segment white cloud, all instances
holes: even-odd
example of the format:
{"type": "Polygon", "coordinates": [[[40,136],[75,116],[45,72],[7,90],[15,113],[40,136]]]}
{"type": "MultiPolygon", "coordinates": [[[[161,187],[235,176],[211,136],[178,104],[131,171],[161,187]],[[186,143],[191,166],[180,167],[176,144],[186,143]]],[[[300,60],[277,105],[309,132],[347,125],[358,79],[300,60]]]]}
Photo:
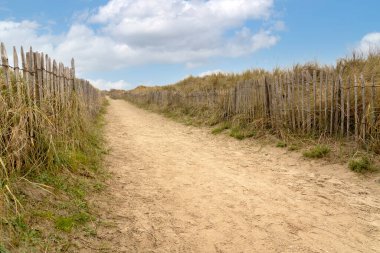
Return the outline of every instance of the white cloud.
{"type": "MultiPolygon", "coordinates": [[[[167,19],[176,19],[180,20],[189,18],[193,20],[197,18],[213,17],[224,20],[228,22],[232,20],[257,19],[268,18],[271,13],[271,9],[273,5],[273,0],[210,0],[206,1],[200,0],[158,0],[154,1],[146,0],[111,0],[104,6],[100,7],[98,13],[91,18],[93,22],[105,23],[109,22],[120,23],[121,21],[144,20],[155,18],[160,20],[167,19]]],[[[211,18],[208,22],[214,22],[211,18]]]]}
{"type": "Polygon", "coordinates": [[[0,21],[0,35],[1,41],[5,43],[8,48],[8,51],[11,46],[21,47],[27,40],[28,45],[23,45],[28,47],[33,45],[38,46],[38,50],[46,52],[51,52],[53,48],[53,42],[59,40],[59,36],[52,36],[48,34],[38,35],[37,32],[39,28],[39,24],[35,22],[31,21],[23,21],[19,22],[7,21],[0,21]]]}
{"type": "Polygon", "coordinates": [[[92,84],[96,87],[102,90],[119,89],[125,89],[123,90],[131,89],[132,87],[130,84],[123,80],[115,81],[116,82],[107,81],[102,79],[98,79],[96,80],[89,80],[91,84],[92,84]]]}
{"type": "Polygon", "coordinates": [[[55,52],[60,59],[64,59],[73,54],[80,62],[79,71],[85,71],[89,70],[94,71],[116,69],[122,67],[127,60],[136,57],[136,52],[130,48],[127,44],[118,43],[108,37],[98,35],[88,27],[84,25],[73,25],[65,36],[65,39],[60,42],[55,48],[55,52]]]}
{"type": "Polygon", "coordinates": [[[35,50],[42,51],[67,64],[73,56],[76,60],[77,70],[78,75],[93,71],[103,71],[119,69],[134,65],[157,63],[179,63],[189,67],[200,66],[211,58],[218,57],[236,57],[253,53],[259,50],[274,46],[280,40],[276,32],[285,26],[281,22],[269,28],[253,31],[245,25],[247,21],[254,21],[260,24],[267,22],[271,17],[274,6],[274,0],[130,0],[110,0],[107,4],[95,10],[85,12],[74,17],[76,23],[72,24],[68,31],[61,34],[54,34],[48,33],[36,22],[27,20],[18,22],[10,21],[0,21],[0,38],[9,46],[33,46],[35,50]]]}
{"type": "Polygon", "coordinates": [[[277,27],[255,32],[244,26],[248,20],[256,20],[256,22],[264,22],[270,18],[274,5],[273,0],[158,0],[154,1],[144,0],[111,0],[105,5],[99,8],[96,14],[89,18],[90,22],[102,25],[101,32],[121,43],[129,45],[139,56],[139,62],[150,62],[183,63],[189,66],[199,64],[206,59],[219,56],[234,57],[252,53],[258,50],[272,46],[279,40],[273,32],[281,29],[285,25],[279,21],[277,27]],[[233,35],[233,31],[244,29],[246,34],[243,39],[238,32],[233,35]]]}
{"type": "Polygon", "coordinates": [[[278,31],[285,31],[287,29],[285,23],[282,21],[276,21],[273,26],[273,30],[278,31]]]}
{"type": "Polygon", "coordinates": [[[174,45],[182,46],[183,45],[198,47],[217,39],[228,29],[239,27],[247,20],[258,19],[265,19],[269,17],[273,3],[273,0],[212,0],[208,1],[192,0],[188,1],[184,0],[158,0],[154,1],[144,0],[111,0],[108,4],[100,8],[97,14],[96,14],[89,19],[93,22],[105,25],[104,31],[114,37],[123,41],[127,40],[129,44],[136,46],[156,46],[160,45],[164,42],[174,45]]]}
{"type": "Polygon", "coordinates": [[[360,42],[356,49],[361,52],[365,54],[367,54],[373,51],[380,50],[380,33],[378,32],[373,32],[375,33],[370,33],[364,36],[360,42]]]}
{"type": "Polygon", "coordinates": [[[9,54],[13,45],[19,48],[23,45],[25,50],[29,50],[29,46],[33,46],[33,50],[43,52],[68,65],[73,57],[76,59],[77,71],[80,75],[87,71],[109,70],[119,68],[125,65],[126,60],[136,57],[134,52],[126,44],[118,43],[108,37],[98,35],[86,25],[72,25],[67,33],[58,35],[45,34],[39,35],[40,31],[40,27],[36,22],[28,21],[15,22],[11,21],[0,21],[0,37],[7,47],[9,54]]]}
{"type": "Polygon", "coordinates": [[[212,70],[203,72],[197,75],[200,77],[203,77],[215,74],[226,74],[228,73],[222,70],[218,69],[216,70],[212,70]]]}
{"type": "Polygon", "coordinates": [[[260,31],[256,33],[252,33],[252,31],[246,27],[243,27],[241,30],[237,31],[235,36],[227,42],[226,48],[224,48],[224,52],[229,52],[229,56],[237,57],[248,53],[252,53],[257,51],[261,49],[269,48],[273,46],[278,42],[279,38],[278,36],[274,35],[269,31],[260,30],[260,31]]]}

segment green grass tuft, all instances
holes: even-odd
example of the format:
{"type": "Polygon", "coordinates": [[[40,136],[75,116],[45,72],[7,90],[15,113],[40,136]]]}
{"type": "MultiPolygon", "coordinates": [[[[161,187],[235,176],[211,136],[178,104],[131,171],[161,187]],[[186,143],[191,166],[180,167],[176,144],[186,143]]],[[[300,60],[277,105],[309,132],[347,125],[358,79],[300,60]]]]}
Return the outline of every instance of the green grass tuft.
{"type": "Polygon", "coordinates": [[[0,253],[9,253],[9,252],[4,246],[0,244],[0,253]]]}
{"type": "Polygon", "coordinates": [[[288,148],[289,151],[296,151],[300,149],[300,147],[296,145],[292,144],[294,145],[290,145],[288,148]]]}
{"type": "Polygon", "coordinates": [[[70,217],[58,217],[55,222],[56,228],[62,231],[67,232],[71,232],[71,231],[74,226],[74,220],[70,217]]]}
{"type": "Polygon", "coordinates": [[[254,131],[250,131],[245,133],[245,138],[250,138],[256,136],[256,132],[254,131]]]}
{"type": "Polygon", "coordinates": [[[276,145],[276,147],[283,148],[287,147],[287,144],[285,142],[281,141],[279,141],[276,145]]]}
{"type": "Polygon", "coordinates": [[[350,160],[348,165],[351,170],[358,173],[364,173],[370,171],[375,171],[376,169],[371,160],[366,156],[362,156],[364,157],[354,158],[350,160]]]}
{"type": "Polygon", "coordinates": [[[305,157],[310,158],[322,158],[326,156],[330,153],[331,149],[328,147],[324,145],[318,145],[303,153],[304,158],[305,157]]]}
{"type": "MultiPolygon", "coordinates": [[[[39,242],[41,237],[41,231],[33,229],[27,224],[27,222],[26,218],[22,215],[17,215],[19,216],[14,217],[10,220],[10,224],[16,234],[17,235],[13,238],[14,240],[14,245],[12,246],[17,246],[21,244],[25,244],[31,245],[35,244],[39,242]]],[[[5,248],[4,245],[3,248],[5,248]]],[[[2,252],[1,250],[0,253],[2,252]]]]}
{"type": "Polygon", "coordinates": [[[230,128],[229,124],[225,123],[213,129],[211,133],[215,135],[218,134],[222,133],[225,130],[230,128]]]}
{"type": "Polygon", "coordinates": [[[98,182],[96,183],[95,183],[93,187],[95,192],[100,192],[104,190],[106,186],[105,185],[105,184],[98,182]]]}
{"type": "Polygon", "coordinates": [[[231,128],[230,136],[235,138],[239,140],[243,140],[245,137],[245,135],[237,128],[233,128],[232,130],[231,128]]]}
{"type": "Polygon", "coordinates": [[[67,217],[63,216],[57,217],[55,220],[55,225],[57,229],[66,232],[71,232],[73,228],[82,225],[91,220],[91,216],[87,213],[83,212],[81,212],[67,217]]]}
{"type": "Polygon", "coordinates": [[[238,128],[232,128],[230,132],[230,136],[235,138],[239,140],[242,140],[246,138],[250,138],[255,136],[256,134],[256,132],[252,130],[246,130],[238,128]]]}

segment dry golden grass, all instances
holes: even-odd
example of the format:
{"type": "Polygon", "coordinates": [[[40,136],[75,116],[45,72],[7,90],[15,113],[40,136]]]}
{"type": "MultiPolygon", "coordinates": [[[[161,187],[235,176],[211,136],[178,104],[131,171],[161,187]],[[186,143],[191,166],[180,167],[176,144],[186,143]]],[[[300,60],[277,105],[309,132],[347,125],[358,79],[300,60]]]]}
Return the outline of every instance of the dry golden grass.
{"type": "MultiPolygon", "coordinates": [[[[74,183],[76,179],[69,176],[66,183],[59,178],[74,174],[91,176],[99,165],[98,137],[93,133],[93,126],[103,102],[103,98],[99,91],[97,96],[85,100],[82,93],[76,92],[45,95],[39,104],[30,97],[24,78],[16,79],[12,71],[8,72],[12,75],[10,87],[5,85],[3,72],[0,71],[0,222],[0,246],[15,250],[22,245],[27,248],[37,242],[31,242],[43,237],[41,233],[29,228],[29,222],[33,220],[33,212],[41,208],[52,208],[58,201],[51,196],[64,196],[66,191],[72,200],[83,198],[69,191],[75,191],[81,184],[74,183]],[[61,193],[56,192],[58,185],[66,184],[61,193]]],[[[73,210],[71,200],[67,199],[67,205],[73,210]]]]}

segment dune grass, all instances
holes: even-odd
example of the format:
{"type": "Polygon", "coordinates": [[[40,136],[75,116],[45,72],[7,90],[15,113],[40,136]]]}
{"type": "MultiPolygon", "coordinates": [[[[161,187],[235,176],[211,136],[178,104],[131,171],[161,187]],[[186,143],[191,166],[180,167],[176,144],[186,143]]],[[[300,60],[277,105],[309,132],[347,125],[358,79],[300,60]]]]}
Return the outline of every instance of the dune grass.
{"type": "Polygon", "coordinates": [[[230,125],[227,123],[223,123],[221,124],[215,128],[213,129],[211,133],[215,135],[218,134],[222,133],[225,129],[226,130],[230,128],[230,125]]]}
{"type": "Polygon", "coordinates": [[[283,148],[287,147],[287,144],[285,142],[281,141],[279,141],[278,143],[277,141],[276,147],[283,148]]]}
{"type": "Polygon", "coordinates": [[[2,193],[8,200],[8,205],[1,222],[2,246],[12,251],[16,250],[33,250],[39,253],[45,246],[56,251],[74,249],[69,239],[76,234],[85,233],[84,231],[96,231],[93,222],[96,218],[87,200],[88,195],[97,193],[104,188],[104,179],[108,176],[102,168],[102,156],[106,152],[103,146],[102,133],[102,117],[98,116],[95,120],[86,127],[78,136],[81,140],[81,145],[77,147],[70,147],[59,145],[55,146],[55,154],[49,167],[41,166],[24,175],[14,174],[7,179],[7,187],[19,204],[9,201],[10,195],[3,191],[2,193]]]}
{"type": "Polygon", "coordinates": [[[94,218],[86,199],[88,195],[102,188],[103,180],[106,175],[101,168],[101,162],[102,156],[105,152],[102,139],[102,118],[106,104],[100,100],[98,105],[91,107],[83,102],[79,96],[73,93],[66,104],[61,104],[60,98],[54,97],[47,97],[36,105],[27,95],[26,84],[22,80],[18,80],[21,90],[16,90],[16,80],[12,78],[11,88],[4,86],[2,74],[0,70],[0,252],[45,252],[47,247],[53,252],[66,250],[72,247],[70,240],[70,232],[78,231],[90,222],[94,218]],[[101,112],[97,109],[102,107],[101,112]]]}
{"type": "Polygon", "coordinates": [[[364,155],[365,156],[356,157],[352,158],[349,162],[348,165],[351,170],[355,172],[360,173],[373,172],[378,170],[378,169],[374,164],[372,160],[368,156],[364,155]]]}
{"type": "Polygon", "coordinates": [[[311,148],[303,153],[303,156],[309,158],[321,158],[325,157],[329,154],[331,150],[328,146],[324,145],[316,145],[316,146],[311,148]]]}

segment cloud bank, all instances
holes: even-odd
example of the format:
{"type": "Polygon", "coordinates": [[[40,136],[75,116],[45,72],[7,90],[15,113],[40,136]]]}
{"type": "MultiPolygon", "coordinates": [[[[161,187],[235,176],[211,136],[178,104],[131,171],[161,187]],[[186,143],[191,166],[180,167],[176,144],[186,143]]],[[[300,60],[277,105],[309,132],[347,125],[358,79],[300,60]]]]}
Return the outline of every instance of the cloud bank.
{"type": "Polygon", "coordinates": [[[0,21],[0,38],[9,46],[27,46],[32,45],[36,50],[43,51],[67,64],[74,55],[77,63],[77,72],[81,75],[91,72],[115,70],[137,65],[150,64],[183,64],[188,67],[200,65],[210,59],[218,57],[237,57],[254,53],[259,50],[272,47],[280,40],[277,33],[284,25],[280,20],[272,27],[266,25],[272,20],[274,5],[273,0],[130,0],[110,0],[107,4],[80,16],[77,22],[73,23],[67,31],[61,34],[53,34],[47,33],[40,24],[30,20],[18,21],[0,21]],[[255,22],[259,28],[252,30],[247,22],[255,22]]]}
{"type": "Polygon", "coordinates": [[[361,52],[365,54],[367,54],[371,52],[378,51],[380,50],[380,33],[378,32],[374,32],[372,33],[366,34],[361,40],[359,44],[356,49],[361,52]]]}
{"type": "Polygon", "coordinates": [[[266,20],[270,17],[273,6],[273,0],[213,0],[209,1],[161,0],[152,1],[148,0],[111,0],[104,6],[99,7],[94,14],[87,17],[87,22],[73,24],[65,34],[57,35],[44,34],[40,35],[40,25],[32,21],[11,22],[7,21],[0,22],[0,36],[13,45],[25,40],[39,49],[51,52],[66,60],[66,55],[75,55],[82,63],[82,70],[100,70],[115,69],[126,66],[149,63],[188,63],[200,61],[216,56],[238,56],[251,53],[263,48],[267,48],[276,44],[279,38],[270,29],[266,30],[252,31],[244,25],[247,20],[266,20]],[[97,28],[92,28],[95,23],[97,28]]]}
{"type": "Polygon", "coordinates": [[[123,80],[116,81],[114,82],[101,79],[99,79],[93,80],[89,79],[90,83],[96,87],[100,87],[104,90],[117,89],[123,89],[125,90],[130,89],[133,87],[129,83],[123,80]]]}

